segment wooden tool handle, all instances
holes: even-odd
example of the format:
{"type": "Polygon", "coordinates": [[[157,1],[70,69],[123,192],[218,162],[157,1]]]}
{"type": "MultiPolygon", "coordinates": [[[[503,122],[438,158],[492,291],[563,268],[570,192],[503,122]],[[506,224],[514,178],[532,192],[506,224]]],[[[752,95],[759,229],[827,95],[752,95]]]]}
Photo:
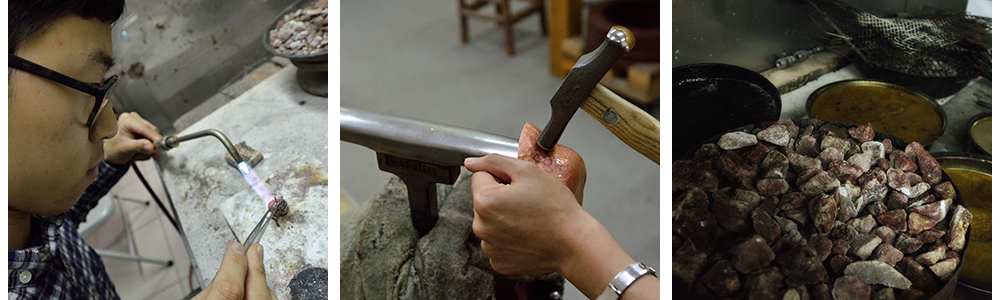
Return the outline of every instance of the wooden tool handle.
{"type": "Polygon", "coordinates": [[[596,119],[622,141],[635,150],[660,165],[659,158],[660,143],[659,138],[660,128],[659,121],[650,115],[606,88],[599,83],[582,104],[581,108],[596,119]]]}

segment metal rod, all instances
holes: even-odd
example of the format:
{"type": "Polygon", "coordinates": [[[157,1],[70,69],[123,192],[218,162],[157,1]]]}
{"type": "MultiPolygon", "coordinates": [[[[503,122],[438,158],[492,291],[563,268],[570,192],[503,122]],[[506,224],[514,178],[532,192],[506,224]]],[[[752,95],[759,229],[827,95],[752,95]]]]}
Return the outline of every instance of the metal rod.
{"type": "Polygon", "coordinates": [[[494,153],[517,158],[518,139],[493,134],[470,129],[359,110],[340,107],[340,120],[341,140],[367,147],[377,152],[443,166],[462,166],[465,158],[483,156],[494,153]]]}
{"type": "MultiPolygon", "coordinates": [[[[177,218],[177,228],[189,257],[189,262],[191,267],[189,273],[194,273],[194,277],[198,280],[199,291],[210,283],[204,281],[206,280],[202,277],[201,270],[196,259],[194,259],[195,255],[195,251],[191,248],[191,244],[188,239],[187,235],[183,229],[180,218],[177,218]]],[[[177,211],[169,189],[165,188],[164,192],[167,201],[171,204],[170,207],[174,215],[177,216],[177,211]]],[[[157,173],[162,175],[158,177],[162,186],[166,187],[166,183],[159,164],[156,163],[157,173]]],[[[161,141],[156,141],[158,143],[164,140],[162,138],[161,141]]],[[[190,277],[189,279],[189,285],[190,283],[190,277]]]]}
{"type": "Polygon", "coordinates": [[[218,130],[214,129],[207,129],[183,136],[167,136],[153,143],[157,146],[156,148],[163,151],[171,149],[175,147],[181,142],[210,135],[215,137],[222,142],[229,154],[233,156],[237,163],[244,161],[242,157],[228,138],[218,130]]]}
{"type": "Polygon", "coordinates": [[[188,140],[203,137],[209,135],[214,136],[222,142],[229,154],[233,156],[234,160],[238,163],[243,161],[242,157],[228,138],[223,134],[219,131],[215,129],[208,129],[193,133],[189,135],[179,137],[173,142],[178,143],[188,140]]]}
{"type": "Polygon", "coordinates": [[[120,200],[127,201],[148,206],[150,203],[150,201],[132,198],[124,197],[117,195],[112,196],[120,200]]]}
{"type": "MultiPolygon", "coordinates": [[[[148,182],[142,174],[135,162],[131,162],[131,166],[142,183],[146,189],[154,199],[166,218],[171,222],[175,229],[180,230],[175,217],[171,216],[162,202],[158,197],[148,182]]],[[[143,203],[148,206],[150,201],[135,200],[127,199],[123,197],[117,196],[119,200],[129,200],[138,202],[143,203]]]]}
{"type": "Polygon", "coordinates": [[[268,209],[266,213],[253,229],[248,237],[244,242],[243,245],[245,249],[255,243],[258,243],[270,222],[272,218],[274,209],[268,209]]]}
{"type": "Polygon", "coordinates": [[[125,260],[159,264],[167,266],[173,266],[173,260],[164,260],[145,258],[133,255],[130,255],[118,252],[105,250],[101,249],[93,249],[97,254],[103,257],[125,260]]]}

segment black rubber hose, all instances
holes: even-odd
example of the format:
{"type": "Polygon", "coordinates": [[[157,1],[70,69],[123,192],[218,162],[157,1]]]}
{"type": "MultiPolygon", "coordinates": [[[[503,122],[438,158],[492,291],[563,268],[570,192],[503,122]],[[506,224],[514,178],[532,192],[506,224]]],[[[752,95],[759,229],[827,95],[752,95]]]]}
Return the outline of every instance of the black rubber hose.
{"type": "Polygon", "coordinates": [[[140,180],[157,204],[166,217],[172,224],[174,228],[180,232],[179,228],[176,222],[172,216],[168,212],[162,201],[158,197],[140,171],[135,162],[131,162],[131,167],[136,173],[140,180]]]}

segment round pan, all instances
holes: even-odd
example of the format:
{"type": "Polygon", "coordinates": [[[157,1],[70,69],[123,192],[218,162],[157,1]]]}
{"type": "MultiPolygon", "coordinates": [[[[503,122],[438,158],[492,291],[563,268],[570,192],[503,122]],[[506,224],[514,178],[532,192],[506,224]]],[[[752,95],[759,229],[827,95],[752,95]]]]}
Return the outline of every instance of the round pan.
{"type": "MultiPolygon", "coordinates": [[[[992,164],[991,157],[973,153],[944,152],[946,153],[932,153],[932,155],[942,167],[945,173],[951,170],[962,170],[983,173],[992,175],[992,164]]],[[[979,298],[991,294],[992,284],[972,280],[961,276],[960,272],[956,272],[956,277],[958,277],[959,289],[969,289],[965,291],[956,290],[956,294],[961,292],[971,294],[978,294],[979,298]]],[[[965,195],[971,198],[973,202],[976,195],[965,195]]],[[[970,205],[977,205],[975,202],[970,205]]],[[[980,206],[979,209],[985,208],[980,206]]]]}
{"type": "MultiPolygon", "coordinates": [[[[991,140],[989,141],[984,140],[985,136],[980,132],[975,132],[984,127],[987,128],[991,128],[991,112],[986,112],[977,115],[971,118],[965,127],[969,140],[970,149],[974,149],[980,153],[992,156],[992,146],[988,149],[984,148],[985,144],[991,144],[991,140]],[[989,118],[988,123],[987,122],[986,118],[989,118]]],[[[989,135],[991,138],[991,130],[989,135]]]]}
{"type": "MultiPolygon", "coordinates": [[[[947,118],[944,111],[938,103],[928,96],[920,92],[902,86],[889,83],[871,80],[844,80],[825,85],[812,93],[808,98],[806,104],[806,109],[807,113],[810,118],[816,118],[816,114],[813,111],[813,107],[816,101],[828,93],[837,90],[844,88],[859,87],[872,87],[901,92],[919,100],[930,107],[934,111],[941,122],[941,126],[933,136],[929,138],[917,141],[926,147],[930,146],[932,142],[941,137],[947,127],[947,118]]],[[[866,120],[876,125],[876,120],[866,120]]],[[[918,122],[921,120],[913,120],[918,122]]]]}
{"type": "MultiPolygon", "coordinates": [[[[951,279],[943,283],[940,290],[929,298],[931,300],[942,300],[951,299],[955,292],[959,276],[965,260],[965,255],[968,248],[968,242],[971,238],[971,227],[966,232],[966,247],[959,252],[960,261],[956,269],[955,274],[951,279]]],[[[821,125],[830,124],[846,129],[855,127],[855,125],[834,121],[822,121],[814,119],[802,119],[793,121],[795,125],[801,127],[812,126],[818,129],[821,125]]],[[[692,290],[685,288],[681,280],[677,276],[672,276],[672,283],[674,284],[673,295],[674,299],[698,299],[692,290]]],[[[705,140],[698,144],[715,143],[720,139],[723,134],[747,128],[765,128],[775,122],[759,122],[748,126],[727,130],[705,140]]],[[[873,141],[881,141],[888,138],[895,149],[905,149],[907,143],[900,139],[890,135],[878,132],[875,132],[873,141]]],[[[966,205],[964,199],[960,193],[956,189],[956,196],[953,200],[953,205],[966,205]]],[[[675,159],[690,159],[694,157],[695,148],[681,156],[675,156],[675,159]]],[[[946,172],[942,172],[942,182],[953,182],[946,172]]],[[[831,274],[831,279],[836,279],[836,276],[831,274]]],[[[832,280],[828,284],[832,290],[832,280]]],[[[950,214],[949,218],[942,222],[950,221],[950,214]]]]}
{"type": "Polygon", "coordinates": [[[767,121],[777,121],[781,111],[780,94],[772,83],[762,76],[748,69],[724,64],[692,64],[673,68],[673,153],[675,160],[692,148],[709,138],[736,127],[767,121]]]}
{"type": "MultiPolygon", "coordinates": [[[[326,64],[328,60],[328,51],[320,53],[305,55],[301,55],[297,56],[293,55],[287,55],[279,52],[270,45],[270,31],[276,27],[278,22],[282,20],[287,14],[308,6],[317,0],[299,0],[289,6],[277,16],[268,28],[263,34],[261,41],[264,48],[273,55],[290,59],[294,63],[298,66],[301,64],[312,64],[319,63],[326,64]]],[[[323,69],[327,68],[324,64],[323,69]]]]}

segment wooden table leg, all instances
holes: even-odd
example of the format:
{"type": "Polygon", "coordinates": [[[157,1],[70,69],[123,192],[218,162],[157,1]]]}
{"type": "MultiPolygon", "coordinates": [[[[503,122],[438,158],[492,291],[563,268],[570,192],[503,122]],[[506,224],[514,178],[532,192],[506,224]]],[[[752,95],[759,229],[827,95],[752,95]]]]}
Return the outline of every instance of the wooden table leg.
{"type": "Polygon", "coordinates": [[[549,41],[550,63],[550,70],[554,76],[565,77],[574,62],[571,62],[567,68],[562,55],[561,45],[563,40],[571,36],[580,34],[581,22],[582,0],[550,0],[549,12],[549,41]]]}

